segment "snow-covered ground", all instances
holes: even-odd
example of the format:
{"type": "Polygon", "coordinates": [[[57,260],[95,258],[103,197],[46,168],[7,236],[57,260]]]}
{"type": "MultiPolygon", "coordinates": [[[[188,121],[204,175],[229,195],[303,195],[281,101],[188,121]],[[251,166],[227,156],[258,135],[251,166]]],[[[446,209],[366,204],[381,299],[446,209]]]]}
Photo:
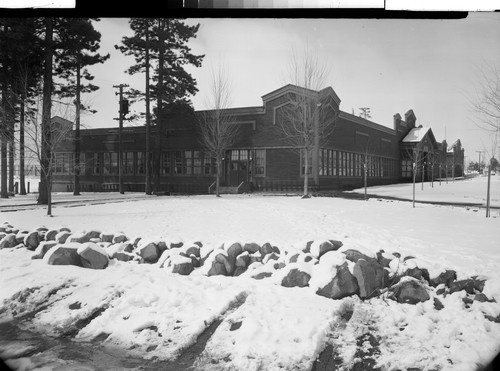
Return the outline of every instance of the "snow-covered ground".
{"type": "MultiPolygon", "coordinates": [[[[451,178],[434,181],[435,182],[424,182],[422,190],[422,183],[417,183],[415,187],[415,201],[443,202],[486,205],[487,191],[487,176],[480,175],[473,178],[452,180],[451,178]]],[[[405,183],[403,184],[398,184],[368,187],[366,192],[371,195],[396,197],[407,200],[412,200],[413,194],[413,183],[405,183]]],[[[490,205],[500,207],[500,173],[495,175],[491,176],[490,191],[490,205]]],[[[355,193],[364,193],[364,187],[351,191],[355,193]]]]}
{"type": "MultiPolygon", "coordinates": [[[[316,197],[311,199],[260,195],[225,195],[219,199],[212,196],[161,197],[149,200],[78,207],[54,207],[54,217],[47,217],[43,209],[0,213],[0,223],[7,222],[18,228],[29,230],[42,226],[49,228],[69,227],[75,233],[96,229],[108,233],[124,232],[127,236],[186,243],[201,241],[207,250],[235,242],[271,243],[285,252],[302,248],[307,241],[331,239],[343,241],[341,251],[354,248],[371,255],[382,249],[387,253],[398,252],[403,256],[415,256],[411,263],[428,269],[432,277],[446,269],[456,269],[459,279],[478,275],[487,279],[483,293],[497,301],[465,305],[463,290],[443,297],[431,289],[431,300],[414,305],[376,298],[363,301],[356,297],[333,300],[316,295],[314,288],[288,288],[280,286],[276,277],[256,280],[245,274],[239,277],[205,276],[201,268],[186,276],[170,273],[158,264],[139,264],[114,261],[105,270],[93,270],[70,266],[51,266],[44,260],[30,260],[33,253],[24,249],[0,249],[0,302],[4,308],[3,320],[14,310],[27,310],[46,305],[31,321],[33,328],[44,333],[59,334],[101,307],[104,311],[79,331],[75,339],[86,342],[103,333],[110,334],[102,346],[116,347],[146,358],[173,359],[187,347],[218,317],[223,320],[208,342],[197,364],[200,370],[309,370],[327,342],[333,344],[347,371],[356,360],[359,337],[369,330],[380,342],[375,359],[383,371],[415,367],[425,370],[474,370],[490,361],[500,350],[500,324],[484,318],[500,316],[500,210],[492,210],[492,218],[485,218],[483,211],[471,208],[418,204],[413,209],[410,202],[372,199],[368,201],[316,197]],[[354,308],[352,318],[346,323],[342,319],[346,306],[354,308]],[[432,297],[438,297],[445,307],[438,311],[434,306],[432,297]]],[[[61,367],[71,361],[58,359],[50,362],[35,355],[17,362],[24,367],[61,367]]],[[[469,191],[471,182],[482,182],[482,177],[475,180],[442,184],[443,194],[460,194],[459,185],[469,191]]],[[[387,192],[398,187],[389,185],[387,192]]]]}

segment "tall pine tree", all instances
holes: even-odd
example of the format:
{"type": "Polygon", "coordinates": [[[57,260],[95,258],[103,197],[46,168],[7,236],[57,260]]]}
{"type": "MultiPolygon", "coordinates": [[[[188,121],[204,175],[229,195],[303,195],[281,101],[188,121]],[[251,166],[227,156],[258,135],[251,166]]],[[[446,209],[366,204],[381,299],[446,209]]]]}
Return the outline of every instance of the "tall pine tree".
{"type": "MultiPolygon", "coordinates": [[[[149,159],[149,125],[154,124],[155,135],[154,156],[153,161],[155,190],[160,191],[161,143],[161,138],[165,135],[166,113],[174,107],[184,106],[191,108],[189,97],[197,92],[196,81],[185,69],[185,65],[201,66],[203,55],[194,55],[188,45],[190,39],[195,38],[199,28],[199,24],[192,26],[186,24],[182,19],[164,18],[131,18],[130,25],[135,34],[131,37],[123,37],[121,46],[116,46],[123,54],[135,56],[136,63],[126,71],[131,74],[142,72],[146,73],[146,93],[136,92],[136,98],[144,98],[146,102],[146,109],[147,153],[149,159]],[[155,99],[157,103],[154,113],[152,122],[149,122],[151,99],[155,99]],[[150,68],[153,72],[150,82],[150,68]]],[[[146,192],[148,192],[149,177],[151,173],[147,173],[146,186],[146,192]]]]}
{"type": "Polygon", "coordinates": [[[90,73],[86,67],[105,62],[109,58],[109,54],[103,56],[96,52],[100,46],[101,34],[94,27],[92,23],[100,20],[96,18],[75,18],[68,20],[61,34],[61,42],[64,47],[58,57],[59,62],[56,68],[55,72],[64,81],[58,87],[56,94],[65,97],[75,97],[75,111],[74,164],[74,195],[80,195],[80,171],[81,167],[80,152],[80,123],[81,111],[89,108],[81,104],[81,94],[94,92],[100,88],[90,82],[94,78],[90,73]],[[88,80],[88,84],[82,83],[82,80],[88,80]]]}

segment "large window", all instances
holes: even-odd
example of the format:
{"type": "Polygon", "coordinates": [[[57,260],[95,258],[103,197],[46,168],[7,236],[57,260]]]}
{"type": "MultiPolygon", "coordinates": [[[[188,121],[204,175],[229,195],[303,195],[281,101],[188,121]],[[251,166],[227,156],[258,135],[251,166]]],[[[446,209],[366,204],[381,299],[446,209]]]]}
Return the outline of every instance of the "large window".
{"type": "Polygon", "coordinates": [[[255,150],[255,176],[263,176],[265,175],[266,163],[266,150],[262,149],[259,149],[255,150]]]}
{"type": "Polygon", "coordinates": [[[161,161],[161,174],[165,175],[169,175],[171,172],[171,152],[162,152],[161,161]]]}
{"type": "Polygon", "coordinates": [[[215,159],[211,157],[210,153],[206,152],[202,155],[204,155],[203,160],[203,173],[206,175],[216,174],[216,163],[215,159]]]}
{"type": "Polygon", "coordinates": [[[63,153],[59,152],[61,153],[54,153],[53,166],[53,170],[55,174],[69,174],[73,172],[73,153],[63,153]]]}
{"type": "Polygon", "coordinates": [[[123,152],[125,153],[122,153],[123,171],[125,175],[126,174],[130,175],[134,174],[134,153],[132,152],[123,152]]]}
{"type": "Polygon", "coordinates": [[[146,153],[144,152],[136,152],[136,174],[145,174],[146,170],[146,153]]]}
{"type": "Polygon", "coordinates": [[[401,161],[402,166],[401,169],[401,176],[404,177],[411,177],[412,175],[412,164],[411,160],[405,159],[401,161]]]}
{"type": "Polygon", "coordinates": [[[92,153],[91,157],[92,165],[91,163],[92,169],[92,173],[93,175],[97,175],[101,174],[101,163],[100,154],[98,153],[92,153]]]}
{"type": "Polygon", "coordinates": [[[174,175],[178,175],[183,174],[183,155],[182,157],[183,152],[179,151],[175,151],[173,154],[174,162],[174,175]]]}
{"type": "Polygon", "coordinates": [[[107,175],[110,174],[117,174],[118,172],[118,153],[116,152],[105,152],[104,155],[104,159],[103,174],[107,175]]]}

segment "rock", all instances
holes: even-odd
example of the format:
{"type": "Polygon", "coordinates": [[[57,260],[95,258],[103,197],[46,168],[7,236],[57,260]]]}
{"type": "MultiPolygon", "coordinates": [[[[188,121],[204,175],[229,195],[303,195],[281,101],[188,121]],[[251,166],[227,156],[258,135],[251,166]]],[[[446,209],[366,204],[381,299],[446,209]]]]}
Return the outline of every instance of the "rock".
{"type": "Polygon", "coordinates": [[[310,253],[312,244],[315,242],[313,241],[309,241],[305,244],[307,245],[302,249],[302,252],[306,253],[310,253]]]}
{"type": "Polygon", "coordinates": [[[437,287],[439,285],[443,283],[448,287],[450,287],[452,282],[456,280],[457,276],[456,271],[452,270],[445,270],[447,271],[443,272],[437,277],[430,279],[430,282],[433,287],[437,287]]]}
{"type": "Polygon", "coordinates": [[[440,310],[444,308],[444,306],[438,298],[434,297],[434,307],[436,310],[440,310]]]}
{"type": "Polygon", "coordinates": [[[66,231],[60,231],[55,237],[55,241],[59,244],[65,244],[67,240],[71,234],[70,232],[66,231]]]}
{"type": "Polygon", "coordinates": [[[483,293],[479,293],[474,296],[474,301],[483,302],[493,302],[483,293]]]}
{"type": "Polygon", "coordinates": [[[152,264],[157,262],[160,256],[159,254],[159,250],[156,243],[152,242],[151,242],[139,248],[138,249],[138,253],[144,262],[152,264]]]}
{"type": "Polygon", "coordinates": [[[410,259],[417,259],[415,257],[410,255],[411,256],[407,256],[402,260],[405,262],[410,259]]]}
{"type": "Polygon", "coordinates": [[[273,253],[278,254],[276,255],[280,255],[281,253],[280,249],[276,246],[272,246],[273,253]]]}
{"type": "Polygon", "coordinates": [[[393,252],[392,255],[399,259],[401,258],[401,254],[398,252],[393,252]]]}
{"type": "Polygon", "coordinates": [[[113,237],[112,243],[119,243],[128,241],[128,239],[126,235],[122,233],[117,233],[119,234],[115,234],[113,237]]]}
{"type": "Polygon", "coordinates": [[[82,265],[86,268],[97,269],[102,269],[106,268],[109,263],[109,259],[107,254],[105,250],[94,243],[88,242],[80,246],[77,251],[81,258],[82,265]]]}
{"type": "Polygon", "coordinates": [[[112,243],[114,235],[113,234],[109,234],[101,233],[99,237],[100,238],[102,242],[107,242],[112,243]]]}
{"type": "Polygon", "coordinates": [[[292,268],[288,273],[282,280],[281,285],[285,287],[303,287],[307,286],[309,281],[311,277],[308,273],[302,271],[297,268],[292,268]]]}
{"type": "Polygon", "coordinates": [[[472,279],[464,279],[466,280],[455,281],[451,283],[450,288],[450,294],[460,291],[465,291],[469,294],[474,294],[474,280],[472,279]]]}
{"type": "Polygon", "coordinates": [[[75,244],[62,245],[56,246],[49,252],[51,253],[48,259],[48,264],[53,265],[73,265],[77,266],[82,267],[82,263],[81,258],[77,251],[79,246],[75,244]]]}
{"type": "Polygon", "coordinates": [[[428,282],[430,282],[429,275],[429,274],[427,270],[428,269],[415,267],[413,268],[408,269],[404,272],[404,276],[409,276],[419,280],[423,278],[424,279],[428,282]]]}
{"type": "Polygon", "coordinates": [[[42,241],[38,246],[35,251],[35,254],[30,258],[35,259],[42,259],[48,251],[52,248],[58,244],[54,241],[42,241]]]}
{"type": "Polygon", "coordinates": [[[289,261],[289,263],[296,263],[300,254],[299,253],[295,253],[297,254],[292,254],[294,255],[290,256],[289,261]]]}
{"type": "Polygon", "coordinates": [[[200,246],[193,244],[192,246],[188,247],[185,251],[186,256],[190,256],[193,255],[199,258],[200,258],[200,246]]]}
{"type": "Polygon", "coordinates": [[[248,252],[246,250],[236,257],[236,259],[235,263],[236,267],[242,267],[246,268],[249,266],[250,262],[250,257],[248,252]]]}
{"type": "MultiPolygon", "coordinates": [[[[30,232],[23,231],[19,231],[16,235],[16,240],[15,238],[16,246],[22,244],[24,245],[24,239],[27,235],[30,232]]],[[[37,232],[36,232],[37,234],[39,233],[37,232]]]]}
{"type": "Polygon", "coordinates": [[[16,242],[16,234],[12,233],[9,233],[0,240],[0,248],[9,248],[14,247],[17,245],[16,242]]]}
{"type": "MultiPolygon", "coordinates": [[[[92,239],[97,239],[101,240],[100,237],[102,233],[100,231],[90,230],[84,234],[84,239],[86,243],[92,239]]],[[[111,242],[110,240],[109,242],[111,242]]]]}
{"type": "Polygon", "coordinates": [[[260,249],[260,252],[262,256],[263,257],[268,254],[273,253],[273,248],[271,244],[267,242],[265,244],[264,243],[260,249]]]}
{"type": "Polygon", "coordinates": [[[388,272],[374,259],[366,260],[360,257],[355,264],[353,270],[354,277],[356,278],[359,288],[359,296],[362,298],[369,298],[379,290],[385,287],[388,282],[388,272]]]}
{"type": "Polygon", "coordinates": [[[170,245],[170,249],[177,248],[179,248],[183,246],[185,244],[182,242],[177,242],[175,243],[171,243],[170,245]]]}
{"type": "Polygon", "coordinates": [[[179,255],[171,258],[170,263],[172,267],[172,273],[176,273],[182,275],[189,275],[194,269],[191,259],[179,255]]]}
{"type": "Polygon", "coordinates": [[[40,242],[40,238],[39,233],[38,231],[32,231],[25,236],[23,242],[26,247],[30,250],[35,250],[38,246],[40,242]]]}
{"type": "Polygon", "coordinates": [[[82,244],[89,241],[85,238],[85,237],[83,233],[79,233],[77,234],[73,234],[67,238],[66,242],[73,243],[77,243],[82,244]]]}
{"type": "Polygon", "coordinates": [[[322,255],[330,251],[337,251],[342,245],[341,241],[329,240],[328,241],[324,241],[322,242],[318,245],[314,246],[316,248],[312,249],[313,245],[311,245],[310,250],[314,257],[320,259],[322,255]]]}
{"type": "Polygon", "coordinates": [[[352,262],[356,263],[359,259],[363,259],[366,261],[376,261],[375,259],[364,254],[354,249],[349,249],[342,252],[346,255],[346,259],[352,262]]]}
{"type": "Polygon", "coordinates": [[[482,292],[483,291],[486,280],[482,279],[478,279],[477,277],[472,277],[474,284],[474,288],[480,292],[482,292]]]}
{"type": "Polygon", "coordinates": [[[112,254],[111,258],[120,261],[126,262],[130,261],[134,259],[135,255],[124,251],[117,251],[112,254]]]}
{"type": "Polygon", "coordinates": [[[398,284],[394,286],[390,290],[393,294],[398,303],[417,304],[417,303],[426,301],[430,299],[430,297],[426,290],[419,281],[411,277],[404,277],[398,284]]]}
{"type": "Polygon", "coordinates": [[[259,280],[273,276],[271,272],[261,272],[251,277],[257,280],[259,280]]]}
{"type": "Polygon", "coordinates": [[[347,261],[345,263],[337,267],[337,273],[329,283],[325,286],[317,290],[316,294],[329,298],[334,299],[341,299],[348,296],[359,293],[359,287],[356,278],[349,272],[347,261]]]}
{"type": "Polygon", "coordinates": [[[390,263],[392,259],[385,257],[383,251],[380,251],[376,253],[377,258],[377,262],[382,266],[386,268],[388,268],[390,263]]]}
{"type": "Polygon", "coordinates": [[[227,276],[227,272],[225,266],[225,264],[220,262],[216,260],[215,259],[212,263],[212,265],[207,274],[210,278],[210,276],[221,275],[227,276]]]}
{"type": "Polygon", "coordinates": [[[266,264],[268,261],[273,260],[278,260],[279,258],[278,254],[277,256],[273,251],[273,253],[267,254],[262,261],[263,264],[266,264]]]}
{"type": "Polygon", "coordinates": [[[240,243],[234,243],[225,251],[227,251],[227,255],[229,259],[230,259],[234,262],[235,261],[237,256],[243,252],[243,248],[240,243]]]}
{"type": "Polygon", "coordinates": [[[255,252],[260,251],[261,247],[256,243],[247,243],[243,246],[243,250],[248,252],[250,254],[257,253],[255,252]]]}
{"type": "Polygon", "coordinates": [[[233,271],[234,271],[236,258],[233,258],[226,255],[222,253],[218,253],[215,257],[215,260],[220,263],[224,264],[226,273],[227,276],[232,275],[233,271]]]}
{"type": "Polygon", "coordinates": [[[278,263],[274,263],[273,268],[276,270],[282,269],[287,265],[283,262],[276,262],[278,263]]]}
{"type": "Polygon", "coordinates": [[[44,239],[47,241],[54,241],[56,237],[56,236],[59,232],[59,231],[55,229],[51,229],[45,233],[44,239]]]}
{"type": "Polygon", "coordinates": [[[71,233],[71,230],[70,229],[66,227],[63,227],[59,229],[59,232],[66,232],[71,233]]]}

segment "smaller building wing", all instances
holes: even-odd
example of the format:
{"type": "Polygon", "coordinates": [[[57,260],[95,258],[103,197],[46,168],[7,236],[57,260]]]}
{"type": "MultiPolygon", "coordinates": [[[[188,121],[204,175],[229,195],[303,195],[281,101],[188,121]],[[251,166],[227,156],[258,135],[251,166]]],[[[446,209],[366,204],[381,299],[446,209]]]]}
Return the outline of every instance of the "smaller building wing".
{"type": "Polygon", "coordinates": [[[406,143],[410,143],[421,142],[425,135],[429,132],[430,128],[418,127],[410,130],[408,134],[402,139],[402,142],[406,143]]]}

